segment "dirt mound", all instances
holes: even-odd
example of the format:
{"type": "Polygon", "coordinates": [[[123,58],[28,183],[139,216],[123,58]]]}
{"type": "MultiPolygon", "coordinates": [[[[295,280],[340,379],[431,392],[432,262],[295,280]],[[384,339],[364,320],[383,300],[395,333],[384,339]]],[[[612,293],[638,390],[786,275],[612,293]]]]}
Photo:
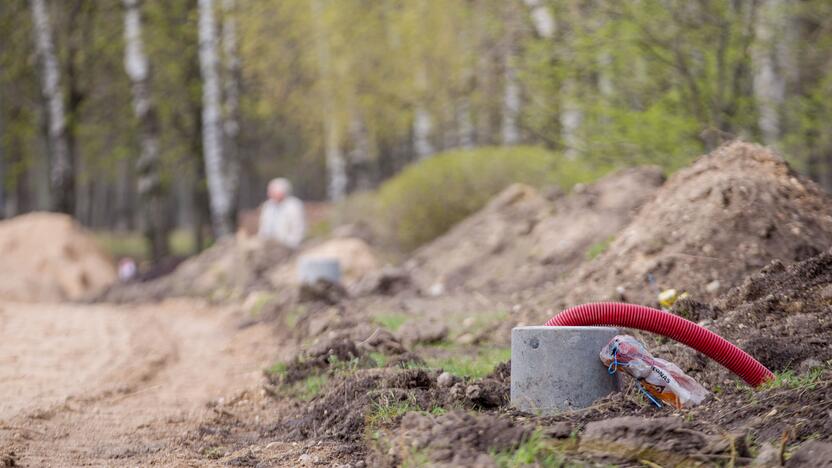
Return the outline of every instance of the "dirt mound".
{"type": "Polygon", "coordinates": [[[379,267],[376,258],[371,248],[361,240],[352,238],[338,238],[294,252],[275,242],[241,236],[221,241],[198,255],[183,262],[170,274],[150,281],[115,285],[98,299],[105,301],[116,302],[143,302],[173,297],[198,297],[216,301],[242,299],[258,291],[268,291],[285,298],[294,297],[298,287],[297,276],[297,262],[302,256],[337,258],[341,263],[344,286],[352,286],[362,277],[379,267]]]}
{"type": "Polygon", "coordinates": [[[827,249],[832,243],[832,199],[813,183],[796,174],[781,158],[763,147],[742,142],[734,142],[721,147],[673,176],[638,213],[602,254],[582,267],[543,298],[549,307],[554,304],[562,306],[597,300],[619,299],[646,304],[655,304],[657,293],[666,288],[688,291],[698,300],[710,301],[774,259],[785,261],[802,260],[827,249]]]}
{"type": "Polygon", "coordinates": [[[200,254],[181,263],[172,273],[148,282],[136,282],[115,285],[103,294],[98,300],[113,302],[144,302],[174,297],[199,297],[216,301],[242,298],[252,291],[272,289],[267,273],[286,262],[292,256],[292,251],[275,242],[265,241],[256,238],[224,239],[200,254]]]}
{"type": "Polygon", "coordinates": [[[0,223],[0,298],[27,301],[54,301],[78,299],[101,289],[113,282],[116,277],[113,262],[97,244],[92,236],[68,215],[49,213],[30,213],[0,223]]]}
{"type": "Polygon", "coordinates": [[[365,276],[378,270],[381,266],[373,249],[363,240],[353,237],[337,237],[315,245],[307,247],[297,254],[292,260],[272,270],[269,274],[269,281],[276,285],[297,285],[297,279],[298,263],[301,258],[316,258],[337,259],[340,264],[343,284],[347,287],[351,287],[355,285],[365,276]]]}
{"type": "MultiPolygon", "coordinates": [[[[802,262],[788,265],[775,261],[715,301],[712,307],[689,300],[678,302],[671,311],[694,321],[703,322],[713,331],[735,343],[773,371],[787,371],[802,372],[832,359],[832,304],[832,249],[802,262]]],[[[669,356],[703,383],[719,386],[728,377],[728,372],[718,365],[686,348],[673,344],[655,348],[656,353],[669,356]]]]}
{"type": "Polygon", "coordinates": [[[460,288],[472,290],[508,292],[554,280],[598,252],[631,218],[635,210],[652,197],[665,178],[657,167],[644,167],[619,171],[592,184],[577,186],[571,194],[548,200],[531,187],[518,184],[509,187],[496,197],[484,208],[455,227],[448,233],[416,252],[409,265],[422,285],[440,284],[445,291],[460,288]]]}
{"type": "Polygon", "coordinates": [[[490,454],[516,449],[532,432],[527,428],[514,424],[510,418],[487,414],[471,414],[459,411],[454,411],[440,416],[411,412],[404,416],[395,437],[389,441],[390,449],[382,456],[383,460],[373,460],[374,464],[389,466],[400,466],[404,460],[416,460],[415,454],[423,454],[425,464],[448,466],[497,466],[490,454]]]}

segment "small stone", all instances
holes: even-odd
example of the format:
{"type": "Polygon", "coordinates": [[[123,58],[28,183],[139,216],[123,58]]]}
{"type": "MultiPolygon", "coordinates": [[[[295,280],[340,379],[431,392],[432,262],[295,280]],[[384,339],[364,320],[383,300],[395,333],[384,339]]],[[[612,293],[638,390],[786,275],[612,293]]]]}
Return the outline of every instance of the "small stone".
{"type": "Polygon", "coordinates": [[[799,366],[799,371],[801,374],[805,374],[809,372],[813,369],[821,366],[822,362],[815,358],[810,357],[802,361],[799,366]]]}
{"type": "Polygon", "coordinates": [[[712,281],[706,285],[705,290],[709,293],[713,294],[719,291],[721,284],[719,280],[714,280],[712,281]]]}
{"type": "Polygon", "coordinates": [[[303,464],[310,464],[313,462],[313,458],[311,455],[307,454],[302,454],[298,459],[298,463],[303,464]]]}
{"type": "Polygon", "coordinates": [[[437,379],[437,385],[442,388],[449,388],[453,386],[456,382],[456,377],[451,374],[447,372],[442,372],[437,379]]]}
{"type": "Polygon", "coordinates": [[[475,339],[474,335],[470,333],[466,333],[461,335],[455,340],[460,344],[462,344],[466,345],[474,343],[475,339]]]}

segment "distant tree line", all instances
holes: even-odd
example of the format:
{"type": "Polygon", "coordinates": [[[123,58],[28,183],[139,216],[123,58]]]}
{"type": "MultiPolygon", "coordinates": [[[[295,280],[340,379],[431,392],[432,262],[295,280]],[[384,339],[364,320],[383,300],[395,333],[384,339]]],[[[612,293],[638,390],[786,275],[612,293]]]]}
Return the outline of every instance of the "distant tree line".
{"type": "Polygon", "coordinates": [[[276,175],[290,176],[303,198],[340,201],[353,192],[371,189],[408,164],[442,151],[494,145],[537,144],[601,168],[654,162],[672,170],[725,139],[737,136],[771,145],[829,190],[832,184],[832,3],[825,0],[458,0],[59,0],[0,1],[0,218],[42,208],[66,212],[95,228],[144,230],[157,258],[166,255],[166,234],[175,226],[192,226],[201,240],[206,225],[216,237],[232,233],[237,211],[259,204],[265,182],[276,175]]]}

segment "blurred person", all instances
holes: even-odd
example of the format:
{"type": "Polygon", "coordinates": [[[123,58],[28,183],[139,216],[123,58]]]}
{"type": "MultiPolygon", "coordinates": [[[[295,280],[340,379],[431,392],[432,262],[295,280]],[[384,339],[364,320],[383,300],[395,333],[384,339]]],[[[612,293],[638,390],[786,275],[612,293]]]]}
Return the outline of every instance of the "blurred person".
{"type": "Polygon", "coordinates": [[[276,240],[285,246],[294,249],[298,247],[304,238],[305,230],[304,210],[302,201],[292,195],[292,185],[286,178],[275,178],[269,182],[267,190],[268,198],[261,207],[258,232],[259,238],[276,240]]]}
{"type": "Polygon", "coordinates": [[[137,265],[134,259],[130,257],[124,257],[119,260],[117,270],[118,277],[120,281],[124,282],[128,282],[136,278],[138,271],[137,265]]]}

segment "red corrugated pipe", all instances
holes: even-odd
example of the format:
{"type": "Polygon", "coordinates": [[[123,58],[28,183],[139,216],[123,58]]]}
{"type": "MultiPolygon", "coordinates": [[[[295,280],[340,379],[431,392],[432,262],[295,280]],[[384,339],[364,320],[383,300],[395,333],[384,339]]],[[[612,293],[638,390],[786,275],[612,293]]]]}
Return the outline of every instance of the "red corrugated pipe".
{"type": "Polygon", "coordinates": [[[617,326],[653,332],[680,342],[704,354],[733,372],[754,387],[774,378],[773,373],[748,354],[718,335],[688,320],[667,312],[635,304],[601,302],[581,305],[566,309],[546,322],[545,326],[617,326]]]}

